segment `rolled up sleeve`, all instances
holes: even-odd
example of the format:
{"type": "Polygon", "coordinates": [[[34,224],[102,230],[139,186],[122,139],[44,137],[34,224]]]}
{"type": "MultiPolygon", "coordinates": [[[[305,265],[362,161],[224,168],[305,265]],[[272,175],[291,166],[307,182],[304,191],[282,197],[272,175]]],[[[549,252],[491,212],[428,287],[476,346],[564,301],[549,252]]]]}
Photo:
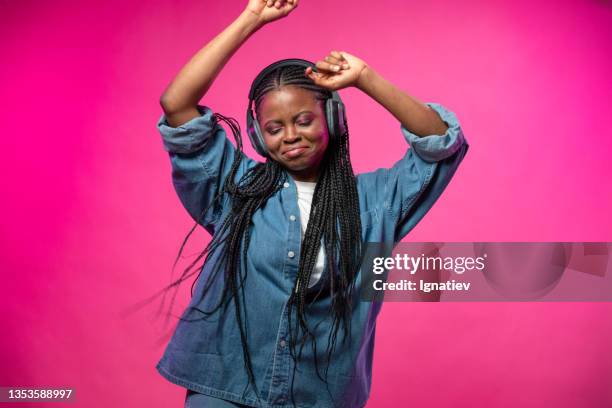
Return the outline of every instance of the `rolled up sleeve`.
{"type": "Polygon", "coordinates": [[[185,154],[193,153],[202,149],[210,138],[211,133],[217,127],[217,122],[213,112],[210,108],[198,105],[197,108],[201,116],[192,119],[184,124],[177,127],[171,127],[168,123],[165,115],[162,115],[158,122],[157,126],[162,138],[164,148],[167,152],[185,154]]]}
{"type": "Polygon", "coordinates": [[[421,137],[414,134],[409,131],[401,124],[401,130],[405,138],[409,144],[419,156],[423,160],[427,162],[435,162],[443,160],[455,154],[465,143],[465,139],[456,115],[441,105],[436,103],[426,103],[426,105],[433,109],[445,123],[449,127],[444,135],[433,135],[421,137]]]}
{"type": "MultiPolygon", "coordinates": [[[[215,198],[223,191],[225,179],[230,173],[237,150],[227,137],[225,130],[218,124],[213,112],[210,108],[198,105],[199,116],[177,127],[171,127],[163,114],[156,125],[162,138],[164,150],[168,152],[172,168],[172,181],[178,196],[183,205],[194,220],[206,228],[210,233],[214,233],[215,227],[225,209],[226,197],[215,198]]],[[[237,170],[235,181],[239,180],[249,168],[253,167],[257,162],[249,158],[241,152],[241,163],[237,170]]]]}

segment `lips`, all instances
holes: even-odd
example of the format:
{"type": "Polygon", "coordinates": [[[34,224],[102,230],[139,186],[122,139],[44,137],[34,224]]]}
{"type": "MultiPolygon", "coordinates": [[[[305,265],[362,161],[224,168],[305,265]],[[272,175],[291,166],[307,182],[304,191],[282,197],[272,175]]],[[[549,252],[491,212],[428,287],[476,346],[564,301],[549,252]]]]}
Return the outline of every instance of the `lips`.
{"type": "Polygon", "coordinates": [[[299,156],[307,150],[307,146],[297,146],[289,149],[283,152],[283,155],[288,158],[294,158],[299,156]]]}

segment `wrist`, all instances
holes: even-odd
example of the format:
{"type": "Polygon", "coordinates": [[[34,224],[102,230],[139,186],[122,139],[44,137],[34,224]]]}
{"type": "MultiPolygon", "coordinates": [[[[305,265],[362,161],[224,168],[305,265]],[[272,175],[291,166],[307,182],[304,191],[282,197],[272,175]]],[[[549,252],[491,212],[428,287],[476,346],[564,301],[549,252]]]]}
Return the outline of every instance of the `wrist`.
{"type": "Polygon", "coordinates": [[[253,11],[247,8],[240,14],[236,21],[240,23],[244,28],[249,35],[261,28],[265,23],[261,21],[260,16],[253,11]]]}
{"type": "Polygon", "coordinates": [[[361,71],[355,84],[355,87],[368,94],[369,86],[376,75],[375,71],[366,64],[361,71]]]}

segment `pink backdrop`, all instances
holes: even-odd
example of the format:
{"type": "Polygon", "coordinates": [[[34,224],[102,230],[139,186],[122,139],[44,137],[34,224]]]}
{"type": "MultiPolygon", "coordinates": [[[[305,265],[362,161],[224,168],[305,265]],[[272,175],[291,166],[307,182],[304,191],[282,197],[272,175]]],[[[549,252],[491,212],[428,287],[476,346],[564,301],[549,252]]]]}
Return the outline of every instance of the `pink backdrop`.
{"type": "MultiPolygon", "coordinates": [[[[0,35],[3,118],[2,151],[1,293],[0,386],[67,386],[75,388],[79,406],[182,406],[185,391],[158,376],[154,367],[164,348],[154,340],[162,334],[151,307],[124,319],[120,311],[169,283],[171,262],[192,222],[176,197],[170,180],[170,165],[155,126],[161,111],[158,101],[163,89],[187,60],[237,15],[246,1],[183,1],[131,2],[107,1],[3,2],[0,35]]],[[[440,102],[456,113],[471,144],[470,152],[442,198],[406,241],[612,241],[610,155],[612,144],[609,120],[612,83],[612,9],[607,1],[385,1],[371,2],[303,0],[293,16],[260,30],[231,60],[203,102],[222,113],[238,118],[243,126],[249,84],[260,69],[277,58],[298,57],[317,60],[333,49],[347,50],[368,62],[385,77],[422,101],[440,102]]],[[[504,303],[440,304],[386,303],[379,320],[370,407],[407,406],[454,407],[599,407],[612,405],[611,373],[612,307],[610,303],[504,303]]],[[[407,149],[398,124],[386,111],[355,89],[341,92],[348,109],[353,164],[358,173],[392,165],[407,149]]],[[[190,247],[194,253],[209,238],[202,231],[190,247]]],[[[190,285],[183,285],[177,311],[186,303],[190,285]]]]}

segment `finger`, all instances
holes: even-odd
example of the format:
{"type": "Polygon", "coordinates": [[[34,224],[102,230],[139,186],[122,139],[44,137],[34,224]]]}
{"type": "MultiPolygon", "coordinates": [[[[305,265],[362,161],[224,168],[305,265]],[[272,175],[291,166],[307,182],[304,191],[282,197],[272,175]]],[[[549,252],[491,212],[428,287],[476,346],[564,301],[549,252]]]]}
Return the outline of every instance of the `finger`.
{"type": "Polygon", "coordinates": [[[342,61],[346,61],[343,56],[340,52],[334,50],[330,52],[330,55],[337,59],[342,61]]]}
{"type": "Polygon", "coordinates": [[[280,9],[282,5],[282,2],[279,0],[277,0],[275,3],[275,7],[278,9],[280,9]]]}
{"type": "Polygon", "coordinates": [[[311,67],[306,70],[310,73],[307,76],[317,85],[330,90],[336,90],[334,78],[330,77],[327,75],[319,72],[315,72],[311,67]]]}
{"type": "Polygon", "coordinates": [[[336,51],[332,51],[331,50],[330,55],[331,56],[337,60],[336,64],[342,67],[342,69],[349,69],[350,67],[347,60],[344,57],[340,52],[336,51]]]}
{"type": "Polygon", "coordinates": [[[310,67],[308,67],[305,72],[306,76],[310,78],[312,80],[318,85],[319,83],[319,74],[316,72],[310,67]]]}
{"type": "Polygon", "coordinates": [[[330,55],[339,60],[341,65],[344,64],[348,64],[348,62],[342,53],[338,51],[331,51],[330,55]]]}
{"type": "Polygon", "coordinates": [[[275,1],[273,0],[267,0],[266,2],[266,6],[268,7],[272,7],[273,6],[275,1]]]}
{"type": "Polygon", "coordinates": [[[335,64],[331,64],[325,61],[318,61],[316,64],[318,71],[325,71],[334,73],[339,71],[340,70],[340,66],[335,64]]]}
{"type": "Polygon", "coordinates": [[[321,79],[325,74],[321,72],[317,69],[317,71],[314,70],[313,67],[307,67],[305,71],[305,73],[309,76],[314,78],[321,79]]]}
{"type": "Polygon", "coordinates": [[[333,65],[336,65],[341,67],[341,69],[349,69],[350,67],[348,63],[344,60],[339,59],[334,57],[330,55],[329,55],[325,57],[325,61],[333,65]]]}
{"type": "Polygon", "coordinates": [[[342,65],[342,64],[341,60],[335,57],[330,54],[323,59],[327,62],[334,65],[342,65]]]}

